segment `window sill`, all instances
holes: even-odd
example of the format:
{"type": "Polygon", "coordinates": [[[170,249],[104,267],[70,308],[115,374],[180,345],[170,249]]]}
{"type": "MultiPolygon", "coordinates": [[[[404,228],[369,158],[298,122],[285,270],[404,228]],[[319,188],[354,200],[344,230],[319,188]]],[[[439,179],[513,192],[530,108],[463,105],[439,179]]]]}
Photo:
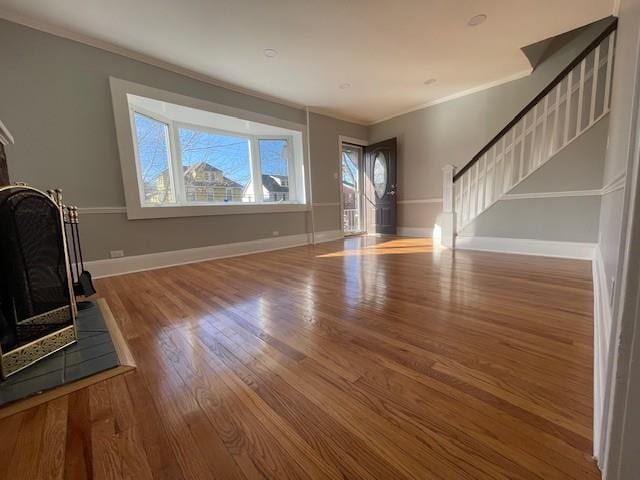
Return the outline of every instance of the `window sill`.
{"type": "Polygon", "coordinates": [[[281,213],[298,212],[308,211],[310,207],[306,204],[290,203],[263,203],[259,204],[238,204],[216,205],[163,206],[145,207],[136,206],[132,207],[127,207],[127,216],[129,220],[143,219],[166,218],[225,215],[250,214],[281,213]]]}

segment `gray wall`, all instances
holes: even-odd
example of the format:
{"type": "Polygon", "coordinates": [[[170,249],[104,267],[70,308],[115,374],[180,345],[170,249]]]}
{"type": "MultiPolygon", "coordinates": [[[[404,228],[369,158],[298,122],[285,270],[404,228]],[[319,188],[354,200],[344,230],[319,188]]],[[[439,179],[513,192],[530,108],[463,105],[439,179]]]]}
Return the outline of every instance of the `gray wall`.
{"type": "Polygon", "coordinates": [[[609,115],[606,115],[587,132],[578,137],[566,147],[559,152],[542,167],[527,178],[509,193],[518,194],[545,192],[555,192],[578,191],[600,189],[603,185],[603,173],[609,129],[609,115]]]}
{"type": "Polygon", "coordinates": [[[367,131],[366,127],[338,120],[322,115],[310,113],[310,144],[312,151],[313,204],[320,204],[314,207],[314,221],[318,231],[341,229],[341,220],[339,174],[339,147],[338,136],[342,135],[367,141],[367,131]]]}
{"type": "Polygon", "coordinates": [[[597,239],[600,208],[600,196],[522,199],[503,201],[498,202],[472,222],[459,235],[465,237],[473,236],[515,238],[556,241],[583,242],[595,243],[597,239]]]}
{"type": "MultiPolygon", "coordinates": [[[[399,201],[438,198],[442,195],[442,166],[449,164],[463,166],[537,94],[605,28],[610,20],[604,20],[591,25],[575,36],[543,62],[538,67],[530,76],[470,95],[403,115],[374,125],[369,128],[369,140],[373,142],[392,137],[398,137],[398,197],[399,201]]],[[[441,208],[434,208],[433,204],[401,203],[399,207],[399,220],[402,227],[433,227],[441,208]]]]}
{"type": "MultiPolygon", "coordinates": [[[[82,207],[121,207],[125,205],[108,78],[112,76],[146,85],[299,123],[307,123],[304,111],[225,89],[102,50],[5,21],[0,19],[0,56],[3,66],[0,82],[0,117],[15,137],[16,144],[8,147],[10,175],[13,181],[24,181],[38,188],[62,187],[67,202],[82,207]]],[[[309,215],[304,213],[279,213],[258,215],[236,215],[128,221],[125,214],[92,214],[83,216],[81,225],[87,259],[107,258],[109,250],[124,250],[126,255],[150,253],[271,237],[276,229],[282,235],[310,232],[309,215]]],[[[337,134],[366,137],[365,127],[314,115],[311,128],[312,144],[311,156],[314,191],[327,202],[338,202],[338,180],[332,180],[337,168],[337,134]]],[[[333,221],[321,214],[318,230],[339,229],[337,211],[333,221]]]]}

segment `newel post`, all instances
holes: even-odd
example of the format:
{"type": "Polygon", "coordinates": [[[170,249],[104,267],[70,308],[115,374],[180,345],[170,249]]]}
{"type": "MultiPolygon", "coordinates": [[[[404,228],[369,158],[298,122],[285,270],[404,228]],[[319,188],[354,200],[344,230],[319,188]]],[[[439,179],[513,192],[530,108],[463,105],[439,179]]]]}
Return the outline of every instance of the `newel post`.
{"type": "Polygon", "coordinates": [[[454,248],[455,244],[456,224],[456,216],[454,204],[454,187],[453,178],[455,170],[455,165],[447,165],[442,168],[443,174],[443,211],[441,215],[441,244],[446,247],[454,248]]]}

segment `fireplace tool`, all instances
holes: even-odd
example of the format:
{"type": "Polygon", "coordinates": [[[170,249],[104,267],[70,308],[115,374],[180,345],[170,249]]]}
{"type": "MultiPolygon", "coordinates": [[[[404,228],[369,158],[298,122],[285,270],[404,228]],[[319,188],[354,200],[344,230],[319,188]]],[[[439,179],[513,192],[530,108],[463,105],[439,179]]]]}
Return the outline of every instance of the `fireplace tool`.
{"type": "Polygon", "coordinates": [[[61,191],[53,192],[49,195],[25,184],[0,186],[0,382],[47,356],[75,342],[77,337],[75,321],[77,312],[73,289],[66,237],[61,191]]]}
{"type": "MultiPolygon", "coordinates": [[[[79,231],[79,221],[78,208],[74,206],[64,206],[64,214],[65,224],[68,232],[67,237],[71,272],[72,274],[73,288],[75,296],[83,296],[88,297],[96,293],[90,272],[85,269],[84,264],[79,231]]],[[[91,304],[88,302],[78,302],[78,309],[88,308],[91,304]]]]}

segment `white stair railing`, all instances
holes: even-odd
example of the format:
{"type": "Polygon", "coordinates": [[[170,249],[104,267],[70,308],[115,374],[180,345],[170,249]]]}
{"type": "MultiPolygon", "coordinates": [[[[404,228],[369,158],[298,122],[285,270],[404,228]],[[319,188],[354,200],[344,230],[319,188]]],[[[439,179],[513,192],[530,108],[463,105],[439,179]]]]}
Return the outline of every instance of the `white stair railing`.
{"type": "Polygon", "coordinates": [[[596,123],[609,112],[616,26],[615,22],[587,48],[530,103],[464,167],[453,176],[445,169],[443,199],[445,204],[453,203],[452,219],[455,230],[460,231],[505,194],[542,166],[552,157],[596,123]],[[451,188],[447,188],[447,181],[453,182],[451,188]]]}

